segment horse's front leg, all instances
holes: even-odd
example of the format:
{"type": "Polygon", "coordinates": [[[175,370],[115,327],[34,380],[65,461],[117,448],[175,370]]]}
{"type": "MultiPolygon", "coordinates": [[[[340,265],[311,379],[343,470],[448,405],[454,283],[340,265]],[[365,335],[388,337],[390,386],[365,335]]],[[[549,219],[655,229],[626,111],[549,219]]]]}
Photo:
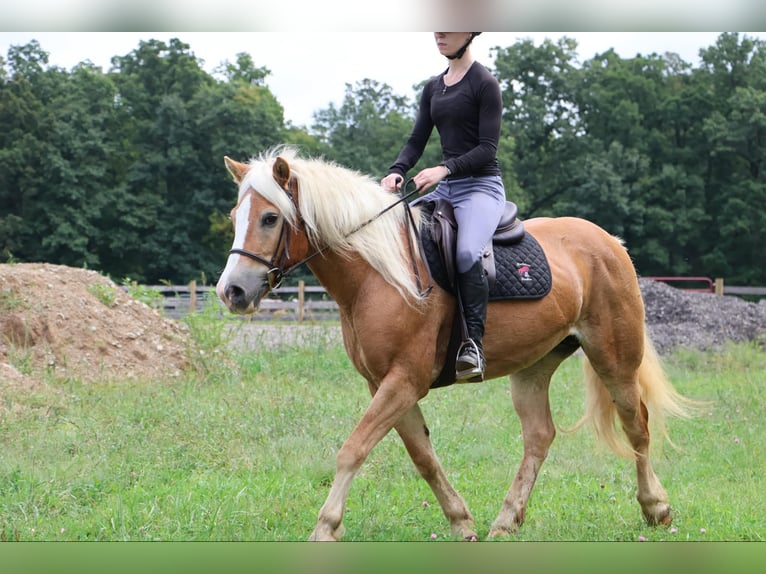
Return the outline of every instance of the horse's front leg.
{"type": "Polygon", "coordinates": [[[309,539],[315,541],[330,541],[339,540],[343,533],[342,521],[348,494],[354,476],[373,448],[393,427],[398,421],[420,398],[414,388],[407,384],[402,384],[401,380],[388,375],[382,382],[361,420],[340,449],[336,458],[336,475],[326,501],[319,512],[317,524],[309,539]]]}
{"type": "Polygon", "coordinates": [[[439,502],[446,517],[450,522],[452,533],[459,538],[468,541],[474,541],[478,540],[474,527],[474,520],[463,499],[456,491],[448,479],[436,455],[430,440],[430,433],[427,427],[419,405],[415,404],[401,418],[395,426],[413,462],[421,475],[427,482],[439,502]]]}
{"type": "Polygon", "coordinates": [[[500,512],[493,524],[488,537],[492,539],[518,533],[519,528],[524,522],[528,500],[537,478],[540,469],[547,456],[549,448],[555,437],[556,431],[551,415],[548,393],[551,374],[560,361],[554,358],[545,360],[532,367],[511,376],[512,395],[513,403],[521,422],[524,447],[523,456],[519,469],[505,498],[500,512]]]}

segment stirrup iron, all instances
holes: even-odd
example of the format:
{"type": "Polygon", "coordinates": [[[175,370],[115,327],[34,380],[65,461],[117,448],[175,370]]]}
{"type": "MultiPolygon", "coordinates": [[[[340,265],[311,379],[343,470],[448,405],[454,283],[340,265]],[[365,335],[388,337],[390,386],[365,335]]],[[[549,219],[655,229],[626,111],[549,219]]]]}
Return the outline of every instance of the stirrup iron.
{"type": "Polygon", "coordinates": [[[484,363],[481,351],[475,341],[469,338],[462,343],[458,351],[456,361],[456,381],[479,382],[483,381],[484,367],[484,363]],[[461,360],[464,356],[469,353],[474,356],[465,357],[471,359],[475,358],[475,361],[469,360],[461,360]]]}

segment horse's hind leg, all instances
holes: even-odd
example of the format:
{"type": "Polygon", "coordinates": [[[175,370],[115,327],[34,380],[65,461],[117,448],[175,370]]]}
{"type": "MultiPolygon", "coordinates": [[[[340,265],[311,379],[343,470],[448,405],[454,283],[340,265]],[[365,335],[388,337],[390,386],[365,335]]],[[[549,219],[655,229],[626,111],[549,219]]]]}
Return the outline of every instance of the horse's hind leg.
{"type": "Polygon", "coordinates": [[[439,502],[445,515],[450,523],[453,534],[465,540],[477,540],[477,536],[474,530],[474,521],[463,499],[455,490],[449,481],[434,451],[429,436],[429,432],[420,408],[416,403],[399,421],[395,427],[418,471],[428,484],[439,502]]]}
{"type": "Polygon", "coordinates": [[[637,475],[637,498],[646,521],[650,525],[670,525],[672,518],[667,494],[654,472],[649,458],[650,437],[647,408],[641,397],[641,385],[651,386],[654,382],[648,379],[660,376],[651,366],[652,358],[640,357],[643,350],[640,345],[630,347],[639,357],[616,359],[613,345],[602,344],[597,346],[590,346],[584,350],[589,361],[585,363],[586,384],[593,394],[590,415],[596,423],[600,423],[599,435],[618,453],[635,459],[637,475]],[[630,451],[624,452],[615,433],[614,419],[615,409],[630,446],[630,451]]]}
{"type": "Polygon", "coordinates": [[[650,442],[650,436],[648,424],[648,411],[640,396],[638,374],[623,380],[629,380],[627,384],[614,384],[606,383],[607,388],[618,413],[624,431],[635,454],[637,477],[637,493],[636,497],[641,507],[643,515],[647,523],[652,526],[660,524],[669,525],[672,521],[672,517],[667,493],[654,472],[649,458],[650,442]]]}
{"type": "Polygon", "coordinates": [[[559,365],[574,349],[562,349],[555,350],[534,365],[511,376],[511,384],[513,403],[521,422],[524,448],[523,457],[517,473],[506,495],[500,512],[490,529],[489,538],[504,536],[517,533],[525,518],[527,503],[540,469],[556,434],[550,410],[548,390],[552,374],[559,365]]]}

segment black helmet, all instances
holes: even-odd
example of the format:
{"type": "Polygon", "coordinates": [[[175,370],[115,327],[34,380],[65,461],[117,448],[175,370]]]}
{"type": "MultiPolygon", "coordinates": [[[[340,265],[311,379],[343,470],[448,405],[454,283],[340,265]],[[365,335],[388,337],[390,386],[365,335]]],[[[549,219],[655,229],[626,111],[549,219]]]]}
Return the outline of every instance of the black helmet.
{"type": "Polygon", "coordinates": [[[474,38],[483,32],[470,32],[471,36],[469,38],[464,44],[458,51],[451,55],[445,56],[450,60],[454,59],[458,59],[462,58],[462,57],[474,38]]]}

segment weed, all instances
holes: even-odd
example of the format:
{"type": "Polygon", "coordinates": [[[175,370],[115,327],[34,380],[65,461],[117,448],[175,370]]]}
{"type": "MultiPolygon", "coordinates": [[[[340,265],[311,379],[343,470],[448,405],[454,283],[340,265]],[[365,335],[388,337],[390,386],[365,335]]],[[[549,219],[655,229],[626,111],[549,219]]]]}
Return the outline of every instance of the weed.
{"type": "Polygon", "coordinates": [[[34,358],[33,353],[28,349],[26,345],[17,345],[11,344],[8,348],[6,361],[22,374],[28,375],[32,374],[34,358]]]}
{"type": "Polygon", "coordinates": [[[13,289],[3,289],[0,293],[0,312],[11,312],[27,308],[26,304],[22,298],[16,294],[13,289]]]}
{"type": "Polygon", "coordinates": [[[189,329],[193,343],[193,348],[190,353],[193,365],[196,371],[207,377],[216,372],[230,368],[231,356],[233,351],[231,343],[233,335],[232,326],[237,324],[222,317],[221,309],[216,297],[209,293],[204,296],[201,310],[186,315],[183,320],[189,329]]]}
{"type": "Polygon", "coordinates": [[[87,286],[87,291],[108,307],[113,307],[116,303],[116,292],[112,286],[100,283],[94,283],[87,286]]]}
{"type": "Polygon", "coordinates": [[[159,309],[162,308],[161,304],[164,299],[164,295],[159,291],[140,284],[126,276],[122,281],[122,286],[130,296],[134,299],[144,303],[149,306],[159,309]]]}
{"type": "Polygon", "coordinates": [[[7,248],[3,248],[2,255],[1,253],[0,257],[5,259],[5,263],[10,264],[10,265],[18,263],[18,261],[14,256],[12,252],[6,247],[7,248]]]}

